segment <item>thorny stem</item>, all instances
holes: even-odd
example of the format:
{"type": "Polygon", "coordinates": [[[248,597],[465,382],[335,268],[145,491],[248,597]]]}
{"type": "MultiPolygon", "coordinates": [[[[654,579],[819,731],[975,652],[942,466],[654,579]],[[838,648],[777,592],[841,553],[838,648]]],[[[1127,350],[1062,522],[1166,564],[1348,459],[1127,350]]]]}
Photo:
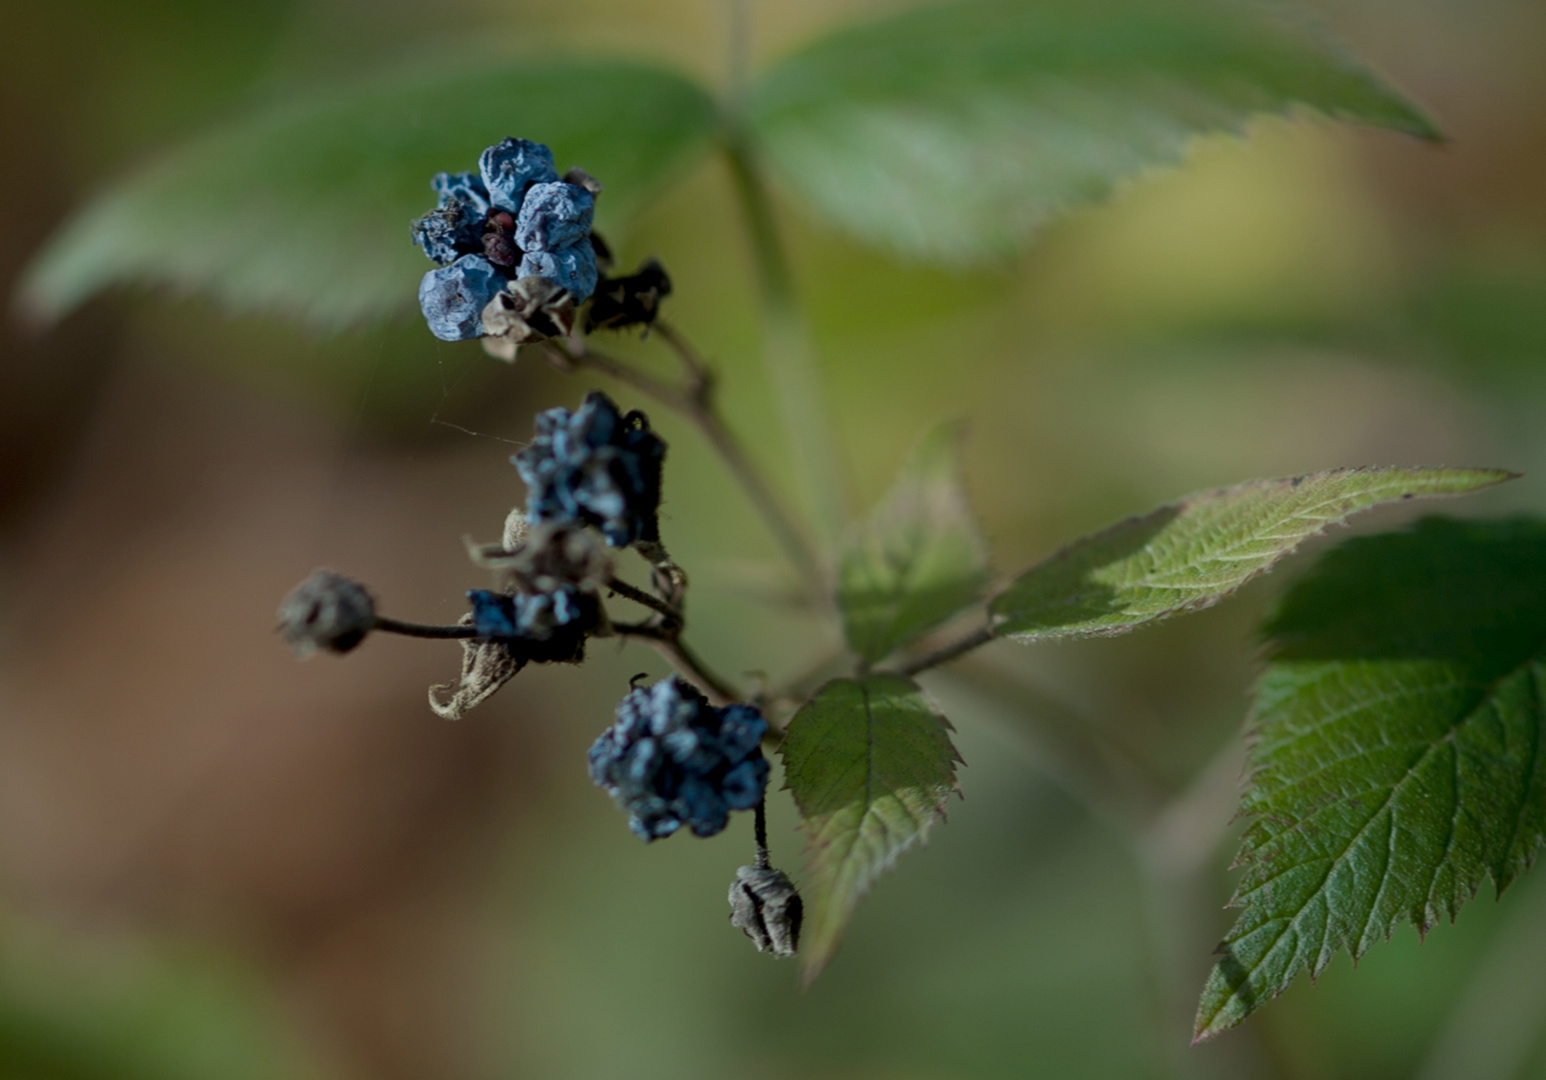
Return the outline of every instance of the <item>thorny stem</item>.
{"type": "Polygon", "coordinates": [[[755,467],[721,417],[713,401],[714,382],[711,374],[676,330],[657,321],[655,329],[688,368],[689,385],[685,391],[661,381],[621,361],[583,345],[578,348],[568,342],[556,348],[550,345],[546,352],[552,365],[568,372],[584,366],[621,381],[686,417],[697,427],[741,487],[788,558],[811,589],[815,590],[820,577],[814,552],[778,496],[755,467]]]}
{"type": "Polygon", "coordinates": [[[743,133],[732,130],[726,134],[723,146],[743,212],[755,260],[765,320],[764,364],[778,404],[791,456],[825,540],[835,540],[848,521],[848,497],[808,327],[801,312],[788,260],[780,239],[770,197],[743,133]]]}
{"type": "Polygon", "coordinates": [[[466,639],[478,636],[476,629],[473,625],[431,625],[406,622],[378,615],[373,618],[372,629],[413,637],[433,639],[466,639]]]}

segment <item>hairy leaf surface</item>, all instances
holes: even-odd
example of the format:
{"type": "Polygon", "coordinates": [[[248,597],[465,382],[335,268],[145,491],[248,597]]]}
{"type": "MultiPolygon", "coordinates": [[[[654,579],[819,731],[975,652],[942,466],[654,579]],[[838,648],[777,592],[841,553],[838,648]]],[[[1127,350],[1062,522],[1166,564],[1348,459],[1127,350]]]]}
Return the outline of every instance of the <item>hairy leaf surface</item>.
{"type": "Polygon", "coordinates": [[[988,578],[987,553],[959,478],[957,451],[962,432],[959,424],[945,424],[929,434],[902,471],[891,491],[852,537],[839,562],[837,597],[849,646],[867,661],[877,661],[942,624],[978,599],[988,578]]]}
{"type": "Polygon", "coordinates": [[[1190,137],[1206,131],[1238,131],[1253,113],[1283,113],[1297,107],[1428,138],[1438,137],[1431,121],[1313,25],[1283,4],[1259,0],[964,0],[918,9],[837,32],[772,68],[754,89],[750,121],[784,180],[832,223],[905,255],[962,263],[1012,255],[1050,217],[1107,195],[1117,182],[1153,165],[1176,162],[1190,137]]]}
{"type": "Polygon", "coordinates": [[[1241,807],[1250,821],[1240,860],[1246,872],[1232,903],[1244,909],[1203,992],[1196,1036],[1205,1039],[1231,1026],[1283,990],[1302,969],[1317,973],[1344,947],[1356,958],[1408,919],[1424,931],[1458,911],[1489,876],[1500,890],[1526,869],[1546,834],[1546,523],[1526,519],[1488,523],[1427,519],[1405,532],[1351,540],[1324,557],[1310,575],[1291,590],[1265,629],[1275,653],[1255,695],[1252,776],[1241,807]]]}
{"type": "Polygon", "coordinates": [[[1355,513],[1389,501],[1468,492],[1509,479],[1514,475],[1502,470],[1430,468],[1374,467],[1332,470],[1289,479],[1263,480],[1196,494],[1078,540],[1021,575],[992,603],[996,634],[1028,641],[1059,637],[1115,635],[1178,613],[1211,606],[1294,550],[1301,543],[1355,513]]]}
{"type": "Polygon", "coordinates": [[[22,302],[40,317],[56,318],[108,284],[141,281],[208,293],[233,310],[276,309],[329,328],[410,309],[420,276],[433,266],[410,241],[409,222],[436,205],[429,179],[439,171],[475,170],[481,149],[510,134],[550,143],[561,171],[577,164],[601,179],[608,189],[596,206],[600,222],[617,222],[650,194],[710,128],[713,107],[702,90],[676,74],[639,65],[592,63],[455,70],[454,74],[415,72],[273,105],[173,149],[106,189],[68,221],[33,265],[23,285],[22,302]]]}
{"type": "Polygon", "coordinates": [[[800,888],[807,908],[800,949],[804,981],[811,982],[831,957],[856,904],[877,877],[914,843],[924,840],[935,823],[944,819],[946,801],[957,788],[954,769],[960,759],[949,737],[950,726],[910,680],[894,676],[872,676],[862,681],[839,679],[827,684],[792,720],[781,749],[787,784],[797,802],[808,842],[805,876],[800,888]]]}

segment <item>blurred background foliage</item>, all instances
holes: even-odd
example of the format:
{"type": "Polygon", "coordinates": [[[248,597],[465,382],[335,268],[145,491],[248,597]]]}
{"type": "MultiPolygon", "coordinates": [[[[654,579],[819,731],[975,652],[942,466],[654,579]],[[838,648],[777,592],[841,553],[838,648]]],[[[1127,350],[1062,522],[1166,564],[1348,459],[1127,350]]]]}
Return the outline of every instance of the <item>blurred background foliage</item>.
{"type": "MultiPolygon", "coordinates": [[[[506,460],[541,407],[576,403],[589,384],[431,339],[414,317],[333,337],[163,294],[127,291],[96,298],[48,331],[12,319],[0,338],[0,1073],[9,1078],[832,1077],[846,1080],[1017,1077],[1546,1077],[1546,887],[1531,879],[1419,942],[1408,930],[1353,970],[1346,959],[1209,1046],[1186,1049],[1191,1008],[1226,920],[1227,852],[1256,622],[1302,559],[1218,609],[1125,639],[1036,647],[996,644],[964,671],[926,680],[959,728],[967,796],[932,842],[864,901],[838,959],[809,993],[726,924],[725,887],[750,848],[749,821],[712,840],[640,845],[584,774],[583,754],[633,672],[662,670],[652,653],[599,647],[585,670],[532,670],[459,725],[434,720],[421,694],[455,668],[455,648],[375,640],[346,663],[294,664],[268,630],[283,591],[319,563],[370,582],[391,613],[449,621],[483,579],[464,558],[461,537],[492,538],[521,488],[506,460]],[[1057,725],[1095,732],[1180,803],[1140,845],[1113,828],[1058,769],[1057,725]]],[[[962,273],[888,260],[789,211],[784,216],[856,491],[874,500],[918,434],[939,419],[968,418],[967,478],[1002,570],[1014,570],[1078,533],[1198,487],[1363,462],[1546,466],[1546,64],[1546,10],[1532,0],[1315,0],[1325,21],[1441,121],[1444,147],[1302,120],[1256,122],[1245,137],[1199,139],[1183,168],[1153,173],[1054,226],[1013,265],[962,273]]],[[[0,286],[6,292],[69,209],[127,166],[258,101],[436,49],[644,56],[722,86],[727,25],[718,0],[447,0],[60,1],[0,8],[0,179],[9,225],[0,235],[0,286]]],[[[722,671],[788,673],[830,649],[829,632],[788,604],[774,551],[692,431],[658,415],[671,446],[665,536],[694,577],[694,637],[722,671]]],[[[723,371],[725,409],[771,469],[779,466],[743,233],[722,166],[699,163],[620,235],[625,262],[659,254],[677,282],[669,311],[723,371]]],[[[755,50],[763,62],[853,18],[903,6],[884,0],[758,3],[755,50]]],[[[1453,508],[1480,515],[1546,508],[1539,481],[1531,477],[1453,508]]],[[[796,862],[792,809],[773,808],[775,859],[796,862]]],[[[1361,531],[1399,526],[1405,510],[1373,514],[1361,531]]],[[[618,350],[663,363],[650,342],[618,350]]]]}

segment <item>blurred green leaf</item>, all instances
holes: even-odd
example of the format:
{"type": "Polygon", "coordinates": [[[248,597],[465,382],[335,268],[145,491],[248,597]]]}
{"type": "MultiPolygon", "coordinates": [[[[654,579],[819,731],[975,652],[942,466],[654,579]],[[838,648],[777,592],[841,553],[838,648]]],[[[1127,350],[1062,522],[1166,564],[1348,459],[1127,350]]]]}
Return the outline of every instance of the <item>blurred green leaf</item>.
{"type": "Polygon", "coordinates": [[[377,318],[411,306],[419,278],[431,266],[409,239],[409,222],[435,205],[429,181],[436,172],[475,169],[482,148],[510,134],[550,143],[561,170],[580,164],[609,187],[598,205],[599,223],[618,222],[641,203],[706,135],[713,121],[713,105],[701,89],[677,74],[641,65],[600,62],[487,67],[448,75],[416,71],[272,105],[173,149],[109,187],[71,218],[33,264],[22,286],[21,303],[42,318],[57,318],[108,284],[144,280],[211,294],[232,310],[275,309],[330,328],[377,318]]]}
{"type": "Polygon", "coordinates": [[[1406,532],[1351,540],[1324,557],[1310,575],[1291,590],[1265,629],[1275,653],[1256,692],[1251,781],[1241,807],[1250,820],[1240,858],[1246,873],[1232,903],[1245,909],[1223,945],[1198,1009],[1197,1038],[1207,1038],[1231,1026],[1283,990],[1301,969],[1319,973],[1343,947],[1358,957],[1408,919],[1424,931],[1456,913],[1490,875],[1500,890],[1527,869],[1546,833],[1546,524],[1531,519],[1486,523],[1428,519],[1406,532]]]}
{"type": "Polygon", "coordinates": [[[1285,113],[1298,107],[1435,140],[1433,122],[1299,14],[1275,3],[1235,0],[968,0],[923,8],[837,32],[769,70],[753,90],[749,122],[786,182],[826,218],[862,238],[904,254],[937,261],[967,263],[1011,255],[1045,222],[1068,209],[1106,196],[1116,183],[1150,166],[1178,161],[1189,138],[1202,131],[1239,131],[1253,113],[1285,113]]]}
{"type": "Polygon", "coordinates": [[[781,750],[788,786],[799,808],[808,843],[805,876],[801,889],[806,912],[800,947],[805,984],[817,977],[835,950],[857,901],[904,850],[925,839],[935,823],[943,820],[948,797],[957,790],[954,765],[961,760],[949,737],[951,727],[910,680],[893,676],[873,676],[861,681],[839,679],[829,683],[793,717],[781,750]]]}
{"type": "Polygon", "coordinates": [[[978,599],[988,577],[987,554],[960,480],[956,453],[963,433],[960,424],[944,424],[932,431],[915,451],[886,497],[853,535],[841,557],[838,570],[837,597],[849,646],[867,661],[875,662],[933,629],[978,599]]]}
{"type": "Polygon", "coordinates": [[[1152,621],[1213,605],[1293,551],[1301,543],[1355,513],[1388,502],[1418,497],[1465,493],[1510,479],[1515,475],[1502,470],[1395,467],[1366,467],[1334,470],[1287,479],[1253,481],[1228,488],[1199,493],[1078,540],[1018,577],[991,605],[997,634],[1025,641],[1074,636],[1108,636],[1127,632],[1152,621]]]}
{"type": "Polygon", "coordinates": [[[0,1076],[25,1080],[297,1080],[323,1075],[293,1031],[287,1030],[275,997],[256,974],[230,958],[162,941],[110,937],[80,930],[47,929],[5,916],[5,942],[0,951],[0,1076]]]}

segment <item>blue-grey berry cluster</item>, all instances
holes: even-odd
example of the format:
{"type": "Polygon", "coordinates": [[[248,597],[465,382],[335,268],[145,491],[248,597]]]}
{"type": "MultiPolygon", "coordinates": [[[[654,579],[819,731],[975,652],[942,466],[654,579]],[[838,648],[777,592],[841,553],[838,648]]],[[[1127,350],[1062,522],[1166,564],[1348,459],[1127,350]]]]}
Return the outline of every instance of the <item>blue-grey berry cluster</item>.
{"type": "Polygon", "coordinates": [[[745,704],[714,708],[698,690],[674,677],[629,693],[616,709],[617,722],[597,739],[589,753],[590,776],[630,813],[630,828],[646,842],[670,835],[685,824],[699,837],[713,836],[725,828],[730,811],[754,808],[764,796],[770,767],[759,746],[768,726],[758,710],[745,704]]]}
{"type": "Polygon", "coordinates": [[[522,660],[536,662],[573,662],[583,659],[585,638],[601,624],[601,606],[596,595],[570,583],[562,583],[545,592],[508,594],[479,589],[467,592],[474,626],[480,638],[506,643],[522,660]]]}
{"type": "Polygon", "coordinates": [[[432,332],[442,340],[457,341],[486,335],[483,310],[514,283],[527,278],[540,278],[557,286],[577,306],[594,292],[599,272],[590,232],[598,184],[578,169],[559,179],[549,147],[522,139],[508,138],[482,152],[478,172],[440,173],[431,181],[439,206],[413,223],[412,236],[427,256],[440,265],[426,274],[418,290],[421,308],[432,332]]]}
{"type": "Polygon", "coordinates": [[[590,393],[578,410],[550,409],[537,416],[537,432],[532,444],[511,459],[529,488],[527,515],[535,523],[576,523],[597,526],[611,546],[623,547],[638,541],[658,542],[658,514],[665,443],[649,429],[647,418],[637,410],[622,415],[611,399],[599,391],[590,393]]]}

